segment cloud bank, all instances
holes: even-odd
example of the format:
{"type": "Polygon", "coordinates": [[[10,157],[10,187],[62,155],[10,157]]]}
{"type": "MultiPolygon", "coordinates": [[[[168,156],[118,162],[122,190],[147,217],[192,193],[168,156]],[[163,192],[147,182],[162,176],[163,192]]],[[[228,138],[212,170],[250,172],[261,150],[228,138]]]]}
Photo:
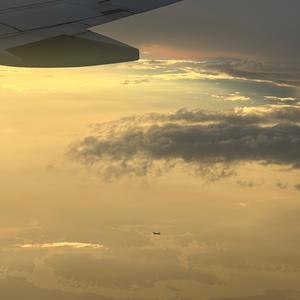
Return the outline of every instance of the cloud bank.
{"type": "Polygon", "coordinates": [[[277,64],[270,62],[261,62],[257,60],[241,58],[227,57],[217,57],[208,59],[196,60],[142,60],[126,67],[137,70],[147,70],[148,72],[147,78],[141,78],[130,81],[125,81],[124,84],[138,84],[146,82],[148,78],[153,78],[169,80],[240,80],[245,80],[257,82],[273,83],[274,85],[285,86],[300,86],[300,68],[297,68],[292,65],[287,63],[277,64]]]}
{"type": "Polygon", "coordinates": [[[130,18],[101,27],[105,34],[112,34],[117,38],[126,38],[127,42],[139,45],[166,45],[175,49],[179,49],[194,53],[198,51],[201,56],[210,55],[235,55],[235,57],[251,57],[278,62],[290,62],[299,67],[299,59],[300,43],[298,37],[300,33],[300,24],[298,13],[300,5],[298,0],[266,0],[262,1],[258,0],[245,1],[235,0],[220,1],[216,0],[187,0],[178,4],[138,17],[130,18]],[[136,26],[138,21],[141,26],[136,26]]]}
{"type": "Polygon", "coordinates": [[[47,261],[47,265],[53,268],[54,272],[61,277],[87,284],[94,284],[111,288],[129,289],[135,287],[153,288],[158,281],[179,280],[193,280],[208,285],[217,285],[224,284],[215,275],[197,268],[187,268],[182,266],[179,261],[176,252],[168,249],[167,250],[161,249],[157,250],[151,249],[141,249],[130,259],[120,260],[120,258],[99,258],[86,254],[77,255],[63,254],[50,256],[47,261]]]}
{"type": "Polygon", "coordinates": [[[10,300],[24,299],[25,300],[38,300],[42,299],[47,300],[51,300],[55,299],[60,300],[109,300],[109,298],[104,297],[97,295],[85,293],[83,294],[78,294],[69,292],[65,292],[57,290],[50,290],[41,288],[33,285],[27,281],[23,279],[14,277],[9,277],[0,281],[0,295],[1,299],[10,300]]]}
{"type": "Polygon", "coordinates": [[[232,298],[231,297],[229,298],[221,297],[223,298],[216,298],[210,300],[295,300],[299,298],[300,294],[300,292],[298,291],[275,290],[274,290],[270,290],[260,295],[244,297],[232,298]]]}

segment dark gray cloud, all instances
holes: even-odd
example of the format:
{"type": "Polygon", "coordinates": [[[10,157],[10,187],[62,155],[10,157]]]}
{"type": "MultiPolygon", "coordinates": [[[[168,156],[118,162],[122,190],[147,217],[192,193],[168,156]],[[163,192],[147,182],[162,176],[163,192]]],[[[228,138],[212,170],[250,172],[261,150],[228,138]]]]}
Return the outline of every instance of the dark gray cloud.
{"type": "Polygon", "coordinates": [[[96,295],[86,293],[82,294],[71,293],[55,290],[49,290],[45,289],[35,286],[23,279],[14,277],[9,277],[0,281],[0,298],[7,300],[17,300],[21,299],[26,300],[54,300],[52,299],[61,300],[109,300],[109,298],[104,297],[96,295]]]}
{"type": "Polygon", "coordinates": [[[217,57],[231,57],[211,66],[211,70],[219,70],[236,77],[273,81],[278,83],[295,85],[299,86],[300,76],[300,61],[299,57],[300,49],[300,21],[298,15],[300,5],[298,0],[288,0],[284,1],[278,0],[254,0],[250,1],[232,0],[221,1],[217,0],[185,0],[178,4],[140,16],[136,16],[100,27],[101,32],[141,47],[153,52],[155,58],[155,51],[152,46],[156,44],[156,57],[170,58],[178,56],[188,59],[197,59],[217,57]]]}
{"type": "Polygon", "coordinates": [[[219,59],[214,62],[209,63],[205,66],[209,70],[214,70],[219,72],[223,72],[236,78],[245,78],[251,80],[261,80],[282,84],[298,86],[300,85],[300,69],[295,69],[292,65],[288,64],[281,64],[279,65],[267,63],[261,63],[256,61],[239,59],[227,58],[229,59],[219,59]]]}
{"type": "Polygon", "coordinates": [[[220,1],[216,0],[186,0],[178,4],[142,16],[138,16],[102,27],[102,32],[113,35],[119,38],[138,45],[145,44],[165,44],[181,49],[196,50],[202,53],[215,53],[246,57],[255,57],[264,60],[294,63],[293,69],[296,63],[299,68],[300,37],[300,23],[298,15],[300,5],[298,0],[288,0],[284,1],[278,0],[253,0],[249,1],[233,0],[220,1]]]}
{"type": "Polygon", "coordinates": [[[299,107],[279,106],[262,109],[244,109],[232,111],[220,112],[180,110],[173,114],[150,114],[139,117],[127,118],[108,124],[97,124],[95,133],[70,146],[68,156],[72,159],[90,166],[97,166],[107,176],[117,177],[121,175],[130,175],[143,176],[153,172],[163,172],[181,163],[196,168],[199,173],[208,173],[211,166],[215,167],[219,164],[225,166],[218,175],[222,177],[232,174],[230,166],[236,163],[254,161],[269,164],[285,165],[295,168],[300,168],[299,152],[300,148],[300,111],[299,107]],[[157,165],[163,165],[163,168],[157,168],[157,165]]]}

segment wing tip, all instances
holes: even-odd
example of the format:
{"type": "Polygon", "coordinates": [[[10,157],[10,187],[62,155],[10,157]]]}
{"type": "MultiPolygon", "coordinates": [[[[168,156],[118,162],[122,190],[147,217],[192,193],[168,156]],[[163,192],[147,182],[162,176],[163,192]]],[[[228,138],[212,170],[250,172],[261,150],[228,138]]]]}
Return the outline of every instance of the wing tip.
{"type": "Polygon", "coordinates": [[[109,38],[92,32],[87,32],[86,35],[74,36],[70,36],[64,35],[45,40],[40,41],[9,49],[5,52],[0,54],[0,64],[8,66],[21,67],[48,68],[55,68],[78,67],[111,64],[127,62],[139,60],[140,56],[139,50],[135,48],[109,38]]]}

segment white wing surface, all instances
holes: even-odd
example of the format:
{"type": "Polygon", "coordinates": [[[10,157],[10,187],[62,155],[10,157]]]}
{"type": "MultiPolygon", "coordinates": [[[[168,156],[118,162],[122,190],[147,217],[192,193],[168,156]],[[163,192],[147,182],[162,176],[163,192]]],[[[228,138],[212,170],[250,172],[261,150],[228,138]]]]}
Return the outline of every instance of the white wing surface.
{"type": "Polygon", "coordinates": [[[0,0],[0,64],[5,65],[25,67],[71,67],[106,64],[137,60],[139,56],[138,50],[125,44],[96,33],[89,31],[89,28],[119,19],[151,10],[181,1],[181,0],[85,0],[0,0]]]}

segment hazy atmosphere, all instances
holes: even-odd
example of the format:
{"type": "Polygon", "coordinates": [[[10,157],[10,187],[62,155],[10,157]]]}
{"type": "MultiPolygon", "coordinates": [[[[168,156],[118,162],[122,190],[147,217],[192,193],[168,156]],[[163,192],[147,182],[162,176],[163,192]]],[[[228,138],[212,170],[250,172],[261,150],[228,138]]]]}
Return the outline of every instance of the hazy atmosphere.
{"type": "Polygon", "coordinates": [[[177,4],[94,28],[98,32],[115,38],[141,49],[141,60],[136,62],[83,68],[49,69],[16,68],[0,66],[0,134],[1,140],[0,163],[0,300],[280,300],[300,300],[300,62],[300,0],[186,0],[177,4]]]}

